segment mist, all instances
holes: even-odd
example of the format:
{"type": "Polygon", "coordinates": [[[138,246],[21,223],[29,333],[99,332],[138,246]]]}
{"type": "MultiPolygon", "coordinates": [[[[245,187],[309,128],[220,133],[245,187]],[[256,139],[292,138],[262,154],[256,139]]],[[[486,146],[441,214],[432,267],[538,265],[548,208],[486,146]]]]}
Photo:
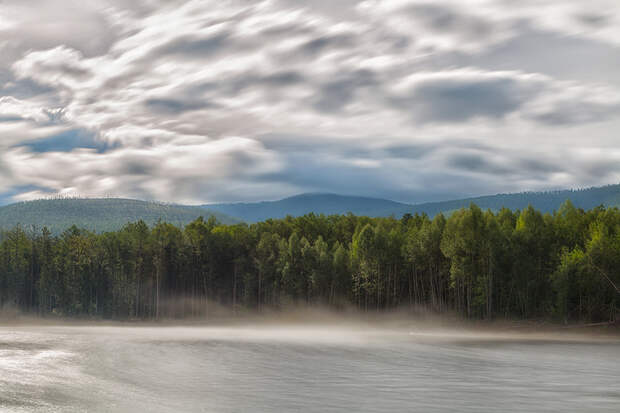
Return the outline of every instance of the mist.
{"type": "Polygon", "coordinates": [[[446,318],[413,318],[405,312],[370,316],[353,312],[337,313],[315,308],[280,313],[214,319],[211,323],[178,323],[102,322],[67,320],[15,319],[0,326],[0,390],[0,408],[8,412],[37,411],[180,411],[213,412],[293,410],[307,412],[332,411],[365,411],[376,412],[400,410],[447,411],[615,411],[619,398],[620,337],[607,333],[534,328],[504,324],[481,326],[446,318]]]}

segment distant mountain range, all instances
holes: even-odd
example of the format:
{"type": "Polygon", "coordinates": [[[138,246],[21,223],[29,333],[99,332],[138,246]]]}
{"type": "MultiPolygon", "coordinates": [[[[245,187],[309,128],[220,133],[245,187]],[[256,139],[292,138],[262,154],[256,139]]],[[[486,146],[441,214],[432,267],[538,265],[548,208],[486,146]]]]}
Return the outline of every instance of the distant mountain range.
{"type": "Polygon", "coordinates": [[[312,212],[316,214],[323,214],[327,215],[352,213],[356,215],[362,215],[376,217],[380,216],[401,215],[410,210],[411,205],[378,198],[339,195],[335,194],[303,194],[276,201],[266,201],[251,203],[208,204],[203,207],[239,218],[247,222],[257,222],[272,218],[282,218],[288,215],[299,216],[312,212]]]}
{"type": "Polygon", "coordinates": [[[406,213],[425,213],[431,217],[441,212],[448,213],[474,203],[483,209],[499,210],[503,207],[511,209],[523,209],[530,205],[544,212],[552,212],[568,199],[578,208],[590,209],[599,205],[612,206],[620,206],[620,184],[575,190],[565,190],[542,192],[528,192],[485,196],[446,201],[417,204],[407,204],[383,199],[329,194],[303,194],[275,201],[247,203],[208,204],[203,207],[235,217],[247,222],[256,222],[271,218],[282,218],[287,215],[298,216],[312,212],[318,214],[344,214],[350,212],[356,215],[365,215],[375,217],[392,215],[399,217],[406,213]]]}
{"type": "Polygon", "coordinates": [[[200,216],[208,217],[212,215],[219,221],[226,224],[233,224],[241,221],[230,217],[222,213],[199,207],[182,206],[128,199],[106,198],[104,199],[51,199],[22,202],[0,207],[0,229],[8,229],[20,224],[25,227],[34,226],[40,229],[45,226],[53,233],[58,234],[73,225],[97,232],[101,232],[117,230],[127,223],[142,219],[151,226],[160,220],[177,225],[185,225],[200,216]]]}
{"type": "Polygon", "coordinates": [[[303,194],[276,201],[267,201],[251,203],[230,203],[195,206],[176,205],[127,199],[56,199],[22,202],[0,207],[0,229],[11,228],[18,224],[25,226],[47,227],[56,234],[73,225],[98,232],[117,230],[127,223],[141,219],[151,226],[160,220],[177,225],[185,225],[200,216],[214,216],[220,223],[229,224],[244,222],[252,223],[272,218],[282,218],[288,215],[298,216],[310,213],[330,215],[350,213],[374,217],[385,216],[401,217],[405,213],[425,213],[431,217],[441,212],[448,213],[474,203],[483,209],[500,210],[503,206],[512,209],[523,209],[530,205],[544,212],[552,212],[568,199],[578,208],[590,209],[599,205],[620,206],[620,184],[583,189],[542,192],[529,192],[495,195],[446,201],[417,204],[408,204],[377,198],[328,194],[303,194]]]}

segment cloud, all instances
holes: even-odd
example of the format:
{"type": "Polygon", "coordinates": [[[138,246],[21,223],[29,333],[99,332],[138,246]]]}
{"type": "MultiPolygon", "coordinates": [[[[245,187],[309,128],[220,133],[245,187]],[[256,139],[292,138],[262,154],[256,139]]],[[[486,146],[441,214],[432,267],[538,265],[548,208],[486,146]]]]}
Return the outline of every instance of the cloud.
{"type": "Polygon", "coordinates": [[[536,121],[555,126],[576,125],[581,125],[593,122],[600,122],[612,118],[618,117],[620,110],[620,92],[614,89],[595,85],[589,86],[580,85],[573,82],[559,82],[548,87],[554,91],[539,97],[531,106],[528,115],[536,121]]]}
{"type": "Polygon", "coordinates": [[[92,149],[81,148],[70,151],[60,151],[35,153],[24,148],[13,148],[3,155],[2,159],[10,169],[9,174],[18,185],[35,185],[48,189],[32,191],[26,197],[37,197],[46,192],[72,194],[83,196],[98,196],[105,194],[153,199],[163,199],[172,196],[179,201],[190,202],[200,202],[206,193],[217,190],[218,186],[234,185],[241,186],[258,176],[278,170],[279,160],[277,155],[267,150],[258,142],[244,138],[232,138],[185,145],[161,145],[149,148],[115,148],[101,154],[92,149]]]}
{"type": "Polygon", "coordinates": [[[26,50],[42,50],[49,49],[62,45],[72,49],[80,50],[85,56],[93,56],[105,53],[116,39],[116,33],[113,22],[102,7],[100,2],[92,0],[68,0],[61,3],[54,0],[38,0],[34,2],[25,2],[18,0],[4,0],[0,5],[0,40],[0,48],[3,52],[0,56],[0,68],[8,66],[26,50]]]}
{"type": "Polygon", "coordinates": [[[2,96],[0,99],[0,117],[6,121],[29,120],[39,123],[48,123],[58,118],[61,114],[61,109],[57,108],[53,109],[39,106],[37,104],[15,98],[11,96],[2,96]]]}
{"type": "Polygon", "coordinates": [[[568,82],[555,80],[545,75],[506,71],[483,71],[467,68],[457,70],[417,73],[406,78],[392,89],[392,102],[398,109],[409,108],[417,123],[434,122],[462,122],[475,118],[501,119],[514,113],[533,121],[554,125],[577,124],[600,121],[618,116],[620,105],[620,91],[595,85],[586,86],[568,82]]]}
{"type": "Polygon", "coordinates": [[[225,49],[228,44],[227,39],[229,34],[224,32],[204,37],[188,35],[179,38],[163,46],[154,53],[160,57],[164,57],[170,55],[180,55],[185,58],[189,58],[193,59],[209,57],[216,53],[225,49]]]}
{"type": "Polygon", "coordinates": [[[325,191],[390,197],[408,202],[486,193],[611,183],[618,179],[615,130],[620,126],[620,61],[614,55],[620,41],[619,6],[612,2],[545,1],[510,3],[491,1],[322,1],[265,0],[256,2],[174,1],[69,1],[42,0],[38,5],[10,0],[0,3],[0,35],[7,40],[0,44],[0,192],[19,200],[51,192],[76,193],[92,196],[110,194],[162,200],[195,202],[268,199],[306,191],[325,191]]]}
{"type": "Polygon", "coordinates": [[[212,106],[212,104],[205,100],[199,101],[192,101],[164,98],[149,98],[144,103],[147,107],[155,112],[167,114],[179,114],[183,112],[200,110],[212,106]]]}
{"type": "Polygon", "coordinates": [[[435,121],[456,122],[462,122],[474,117],[501,118],[520,109],[526,101],[532,98],[536,94],[541,82],[536,76],[507,72],[487,72],[464,70],[415,74],[403,81],[401,85],[397,85],[397,93],[395,97],[395,105],[411,107],[417,122],[431,122],[435,121]]]}
{"type": "Polygon", "coordinates": [[[368,70],[361,70],[337,78],[329,81],[319,86],[319,90],[315,99],[314,108],[320,112],[332,113],[340,111],[349,103],[354,100],[359,89],[370,87],[376,84],[373,73],[368,70]]]}

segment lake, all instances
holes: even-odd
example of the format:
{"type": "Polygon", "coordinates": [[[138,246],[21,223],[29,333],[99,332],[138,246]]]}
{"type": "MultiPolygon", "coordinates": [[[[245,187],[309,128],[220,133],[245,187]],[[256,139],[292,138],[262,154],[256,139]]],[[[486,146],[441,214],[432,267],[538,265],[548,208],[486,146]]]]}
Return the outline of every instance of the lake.
{"type": "Polygon", "coordinates": [[[533,334],[517,335],[511,332],[476,332],[462,329],[378,328],[356,325],[336,324],[332,325],[190,326],[135,326],[85,325],[9,326],[0,327],[0,412],[107,412],[122,411],[177,412],[390,412],[394,411],[447,412],[620,412],[620,341],[616,338],[595,338],[533,334]]]}

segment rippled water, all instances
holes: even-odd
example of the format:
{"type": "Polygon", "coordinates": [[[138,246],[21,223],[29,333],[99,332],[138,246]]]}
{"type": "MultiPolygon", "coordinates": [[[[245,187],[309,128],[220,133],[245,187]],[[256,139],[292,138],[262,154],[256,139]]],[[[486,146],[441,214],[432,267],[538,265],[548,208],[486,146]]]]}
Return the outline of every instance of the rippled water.
{"type": "Polygon", "coordinates": [[[439,412],[531,412],[535,411],[564,412],[620,412],[620,340],[575,340],[469,333],[433,332],[334,327],[264,327],[260,328],[56,326],[57,327],[0,327],[0,412],[146,411],[239,412],[328,412],[332,411],[365,412],[410,411],[439,412]]]}

